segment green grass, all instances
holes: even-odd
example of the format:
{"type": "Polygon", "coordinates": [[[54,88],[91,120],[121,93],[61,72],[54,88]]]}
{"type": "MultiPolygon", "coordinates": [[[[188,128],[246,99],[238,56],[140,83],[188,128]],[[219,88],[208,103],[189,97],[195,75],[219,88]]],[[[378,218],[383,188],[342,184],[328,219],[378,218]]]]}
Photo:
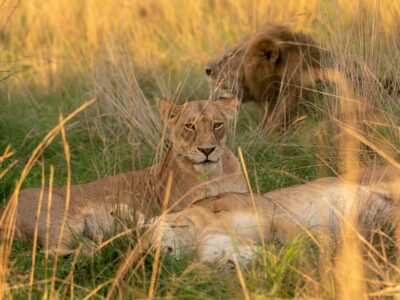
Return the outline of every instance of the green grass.
{"type": "MultiPolygon", "coordinates": [[[[314,276],[317,271],[318,251],[310,242],[303,239],[299,239],[288,245],[274,243],[263,249],[248,268],[243,270],[249,292],[254,295],[263,295],[269,297],[293,297],[301,286],[307,284],[308,276],[314,276]],[[296,270],[302,269],[303,275],[296,270]]],[[[225,270],[209,265],[198,264],[192,257],[183,257],[179,258],[163,254],[161,261],[161,266],[157,280],[157,295],[161,297],[171,296],[175,299],[224,299],[241,298],[242,292],[238,278],[233,270],[225,270]]],[[[74,266],[72,257],[61,259],[57,269],[56,277],[68,281],[71,270],[73,270],[75,287],[74,296],[80,298],[102,283],[114,278],[117,267],[123,261],[124,253],[129,247],[119,241],[109,245],[92,257],[80,257],[74,266]]],[[[137,297],[146,295],[149,285],[153,261],[151,255],[145,259],[143,268],[139,267],[136,271],[131,270],[125,275],[121,289],[122,299],[133,299],[137,297]]],[[[12,272],[9,279],[15,284],[27,282],[31,265],[30,257],[31,253],[31,244],[19,241],[14,244],[14,249],[12,257],[12,272]]],[[[43,253],[38,253],[35,274],[35,283],[34,294],[43,296],[45,283],[42,282],[47,278],[51,278],[53,260],[46,261],[43,253]]],[[[70,297],[70,287],[69,282],[56,282],[56,288],[60,294],[64,294],[62,298],[70,297]]],[[[17,289],[12,296],[17,299],[24,299],[29,294],[29,287],[17,289]]],[[[108,289],[104,288],[98,291],[98,296],[107,296],[108,289]]]]}
{"type": "MultiPolygon", "coordinates": [[[[312,179],[316,177],[315,155],[311,145],[305,145],[295,132],[287,132],[284,139],[278,133],[268,138],[261,136],[253,121],[247,116],[247,112],[254,118],[255,106],[251,105],[244,105],[238,126],[237,138],[230,141],[243,148],[253,185],[258,185],[262,192],[312,179]],[[254,129],[249,131],[248,126],[254,129]]],[[[151,163],[154,152],[147,146],[148,151],[135,152],[136,156],[132,156],[132,148],[126,136],[120,135],[118,142],[112,141],[112,135],[105,138],[94,135],[90,119],[95,116],[95,109],[89,110],[72,121],[67,130],[67,136],[71,151],[71,164],[74,184],[91,181],[97,178],[131,169],[133,165],[145,167],[151,163]]],[[[80,103],[79,96],[71,94],[57,94],[36,99],[40,106],[34,107],[10,104],[3,109],[0,127],[0,132],[5,133],[0,143],[0,153],[9,144],[13,144],[14,157],[20,161],[0,182],[0,190],[3,203],[11,193],[29,154],[49,130],[57,124],[59,112],[65,114],[80,103]],[[53,103],[56,98],[59,104],[53,103]]],[[[241,297],[242,293],[238,279],[234,272],[223,272],[210,266],[193,266],[194,262],[189,258],[177,259],[170,256],[164,256],[157,284],[157,296],[171,295],[175,298],[185,299],[194,298],[200,299],[241,297]]],[[[244,271],[249,290],[252,294],[286,297],[293,296],[301,282],[300,275],[295,270],[301,265],[312,264],[303,253],[310,251],[313,257],[318,253],[311,247],[295,242],[286,246],[272,245],[266,249],[268,263],[264,265],[258,259],[251,268],[244,271]]],[[[123,261],[124,253],[131,247],[134,236],[116,241],[91,258],[80,257],[74,266],[73,257],[60,259],[56,277],[66,280],[72,269],[74,273],[74,283],[87,290],[74,289],[75,297],[82,297],[97,286],[113,278],[118,267],[123,261]]],[[[11,258],[10,284],[27,283],[31,269],[31,246],[29,242],[15,241],[11,258]]],[[[145,261],[144,269],[140,268],[125,275],[122,291],[127,300],[134,295],[146,295],[151,274],[152,258],[150,254],[145,261]]],[[[55,185],[60,186],[65,185],[66,175],[66,164],[60,136],[46,150],[43,155],[47,177],[50,165],[55,167],[55,185]]],[[[52,277],[52,260],[46,261],[43,253],[38,253],[35,274],[35,281],[39,282],[52,277]]],[[[24,187],[38,187],[41,183],[41,166],[37,163],[25,180],[24,187]]],[[[56,287],[63,297],[70,297],[69,284],[57,282],[56,287]]],[[[14,291],[12,297],[24,299],[30,291],[28,286],[14,291]]],[[[309,119],[295,131],[304,130],[308,132],[314,127],[313,120],[309,119]]],[[[44,284],[37,283],[32,291],[38,296],[45,291],[44,284]]],[[[108,292],[106,287],[99,290],[97,294],[105,296],[108,292]]],[[[1,98],[1,103],[7,103],[7,99],[1,98]]],[[[140,147],[146,149],[144,142],[140,147]]]]}
{"type": "MultiPolygon", "coordinates": [[[[31,152],[51,129],[57,125],[59,114],[66,115],[85,101],[97,97],[99,101],[72,120],[65,128],[71,151],[72,184],[94,181],[101,177],[151,165],[155,148],[143,133],[135,131],[128,109],[130,99],[139,99],[142,92],[154,111],[156,97],[168,96],[177,101],[207,99],[208,89],[203,73],[204,62],[259,26],[266,19],[290,24],[311,34],[327,48],[362,62],[363,71],[346,65],[350,77],[357,78],[366,69],[378,78],[396,76],[400,65],[399,45],[396,33],[389,28],[398,28],[399,4],[389,1],[380,1],[380,11],[375,7],[376,1],[360,1],[356,10],[352,1],[296,1],[274,5],[275,1],[222,1],[133,1],[125,7],[123,22],[113,14],[121,8],[106,0],[99,4],[58,0],[39,5],[25,1],[0,38],[4,45],[1,52],[0,97],[0,154],[10,143],[15,155],[0,165],[0,172],[14,161],[19,161],[0,181],[0,202],[4,203],[11,193],[31,152]]],[[[341,169],[338,142],[338,125],[332,121],[337,104],[331,95],[319,95],[303,107],[306,119],[288,130],[265,135],[258,129],[259,109],[252,103],[242,106],[235,135],[228,140],[236,154],[239,146],[243,151],[253,188],[264,192],[333,174],[341,169]]],[[[261,248],[253,263],[242,271],[250,297],[255,299],[286,298],[310,294],[329,299],[337,297],[333,278],[321,285],[318,262],[319,252],[315,245],[303,237],[285,245],[276,242],[261,248]]],[[[172,299],[244,299],[237,273],[198,263],[192,257],[177,258],[163,254],[156,284],[156,297],[172,299]]],[[[91,257],[79,256],[75,265],[73,257],[59,259],[58,265],[55,285],[61,300],[72,297],[69,274],[73,271],[74,295],[76,299],[82,298],[98,286],[112,279],[129,251],[135,244],[136,236],[130,235],[116,240],[91,257]]],[[[400,115],[399,94],[390,95],[373,85],[365,90],[357,84],[357,89],[382,116],[376,124],[359,126],[368,138],[393,157],[399,157],[400,142],[399,133],[400,115]]],[[[27,299],[31,290],[27,285],[31,268],[32,244],[25,241],[14,241],[8,283],[16,288],[10,293],[14,299],[27,299]]],[[[153,257],[151,252],[137,269],[129,269],[115,293],[115,298],[128,299],[146,298],[150,285],[153,257]]],[[[365,251],[369,291],[395,286],[400,279],[396,270],[365,251]]],[[[47,179],[51,164],[55,170],[54,185],[63,186],[66,182],[66,163],[61,137],[57,137],[42,155],[47,179]]],[[[47,284],[42,281],[52,279],[53,260],[46,261],[44,254],[38,251],[32,299],[44,298],[47,284]]],[[[389,239],[374,235],[374,244],[382,253],[385,249],[390,262],[396,262],[397,253],[389,239]]],[[[41,164],[37,163],[26,178],[23,187],[39,187],[41,183],[41,164]]],[[[366,165],[386,160],[364,145],[360,161],[366,165]]],[[[110,284],[97,291],[97,298],[106,297],[110,284]]],[[[329,87],[324,91],[334,93],[335,87],[329,87]]]]}
{"type": "MultiPolygon", "coordinates": [[[[304,108],[307,118],[295,127],[283,132],[277,132],[267,136],[261,133],[257,126],[257,107],[253,104],[244,104],[240,113],[236,135],[230,138],[230,144],[243,149],[253,188],[264,192],[333,174],[333,170],[337,170],[338,150],[334,143],[335,131],[331,125],[326,125],[326,117],[304,108]]],[[[72,183],[80,183],[132,169],[133,166],[144,167],[151,164],[155,151],[138,136],[139,145],[132,146],[128,132],[112,117],[104,123],[95,123],[100,114],[96,107],[92,107],[74,119],[67,128],[67,137],[71,150],[72,183]]],[[[304,239],[300,239],[285,245],[275,242],[263,249],[251,265],[243,271],[248,291],[252,298],[279,297],[293,297],[312,287],[330,299],[333,291],[314,282],[319,280],[318,257],[319,251],[313,243],[304,239]]],[[[14,157],[20,161],[0,182],[0,194],[3,202],[10,195],[30,153],[48,131],[57,124],[59,113],[66,114],[83,101],[83,96],[79,97],[79,91],[68,93],[57,93],[43,97],[37,95],[34,100],[41,105],[22,105],[24,99],[17,99],[16,104],[8,102],[4,97],[0,99],[5,108],[1,113],[0,131],[3,137],[0,142],[0,153],[9,144],[13,144],[14,157]]],[[[171,297],[175,299],[227,299],[244,297],[236,272],[225,271],[208,265],[199,265],[192,257],[176,258],[169,255],[163,255],[156,285],[158,297],[171,297]]],[[[82,298],[98,286],[114,278],[119,265],[123,263],[127,251],[134,246],[135,236],[131,235],[115,241],[92,257],[79,256],[75,265],[73,257],[60,259],[55,277],[62,280],[55,283],[56,291],[62,299],[71,297],[69,273],[73,272],[75,298],[82,298]]],[[[15,241],[10,259],[11,271],[9,281],[11,285],[22,284],[21,288],[11,291],[15,299],[26,299],[30,292],[27,284],[31,270],[31,256],[32,246],[29,242],[15,241]]],[[[134,299],[147,296],[152,269],[152,252],[146,258],[143,266],[128,271],[115,293],[115,298],[134,299]]],[[[44,152],[43,157],[47,177],[50,165],[55,167],[55,184],[60,187],[66,183],[66,164],[60,136],[44,152]]],[[[53,259],[46,261],[44,254],[38,251],[32,297],[43,297],[46,290],[44,281],[52,278],[53,259]]],[[[37,163],[25,180],[24,187],[39,187],[41,182],[41,166],[37,163]]],[[[327,112],[327,99],[319,96],[315,105],[327,112]]],[[[366,148],[362,154],[366,161],[376,160],[376,155],[366,148]]],[[[97,291],[99,297],[108,295],[109,284],[97,291]]],[[[379,133],[390,139],[392,132],[383,130],[379,133]]],[[[6,167],[10,160],[1,167],[6,167]]]]}

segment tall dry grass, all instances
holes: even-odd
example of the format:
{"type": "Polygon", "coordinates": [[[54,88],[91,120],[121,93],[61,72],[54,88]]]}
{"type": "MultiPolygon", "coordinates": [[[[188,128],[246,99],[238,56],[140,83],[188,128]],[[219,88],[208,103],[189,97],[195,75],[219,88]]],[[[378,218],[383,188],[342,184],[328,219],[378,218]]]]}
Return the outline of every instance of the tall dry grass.
{"type": "MultiPolygon", "coordinates": [[[[279,2],[267,0],[239,1],[228,0],[214,1],[181,1],[177,0],[143,1],[93,1],[89,0],[81,1],[53,0],[47,1],[18,1],[6,0],[1,5],[2,22],[1,51],[2,62],[18,73],[12,77],[15,84],[26,81],[42,89],[62,87],[65,80],[80,77],[85,78],[90,84],[97,63],[103,61],[116,63],[122,55],[126,56],[140,74],[151,74],[156,71],[165,76],[160,80],[166,80],[167,75],[182,74],[188,67],[198,71],[203,63],[211,56],[224,51],[225,47],[233,43],[244,35],[252,32],[265,22],[279,22],[288,24],[296,30],[302,30],[313,35],[327,46],[334,46],[333,50],[346,50],[352,48],[368,57],[377,57],[374,52],[379,51],[379,47],[370,47],[370,43],[387,43],[396,37],[400,6],[399,2],[366,0],[360,1],[288,1],[283,4],[279,2]],[[348,40],[354,34],[359,40],[348,40]]],[[[160,85],[161,90],[166,93],[171,87],[160,85]]]]}
{"type": "MultiPolygon", "coordinates": [[[[400,83],[397,73],[400,66],[400,2],[384,0],[334,1],[303,0],[282,2],[266,0],[238,1],[234,0],[194,1],[171,0],[127,1],[84,0],[80,1],[59,0],[33,1],[5,0],[0,5],[0,91],[3,104],[20,101],[27,106],[34,102],[37,107],[48,104],[47,96],[59,95],[74,87],[80,96],[73,104],[77,108],[82,100],[93,96],[98,99],[97,106],[89,110],[85,118],[90,135],[102,139],[104,156],[116,155],[108,145],[109,141],[128,140],[134,157],[141,151],[149,151],[155,155],[150,159],[155,162],[163,155],[162,126],[154,109],[154,98],[167,95],[177,101],[207,97],[208,91],[202,69],[205,62],[266,22],[280,22],[310,34],[323,46],[335,52],[334,65],[349,78],[354,90],[341,98],[340,91],[333,90],[322,96],[327,104],[308,104],[316,110],[317,124],[310,130],[295,129],[281,137],[269,140],[257,130],[251,115],[242,117],[246,133],[236,139],[250,159],[259,152],[293,142],[295,146],[308,147],[317,153],[315,164],[320,173],[333,173],[325,169],[349,170],[354,177],[362,164],[370,164],[377,160],[395,164],[399,149],[399,95],[384,89],[386,78],[394,90],[400,83]],[[362,112],[365,102],[369,105],[368,113],[362,112]],[[334,138],[328,132],[339,130],[334,138]],[[290,135],[301,135],[294,141],[290,135]]],[[[378,254],[365,248],[354,230],[356,221],[350,214],[344,223],[344,232],[334,269],[325,282],[307,265],[304,270],[294,270],[303,277],[287,294],[300,293],[306,297],[337,297],[342,299],[391,296],[399,293],[397,265],[386,251],[387,238],[383,232],[376,235],[368,243],[379,241],[378,254]]],[[[130,294],[129,285],[140,280],[146,282],[136,294],[152,298],[157,295],[162,268],[157,248],[156,261],[149,272],[144,266],[144,260],[130,259],[131,249],[120,263],[115,278],[98,283],[94,288],[87,290],[74,280],[74,268],[65,278],[58,278],[54,272],[41,283],[34,280],[36,248],[32,251],[31,272],[28,280],[21,284],[10,281],[10,257],[13,227],[7,226],[8,231],[0,246],[0,294],[10,296],[13,291],[28,286],[32,297],[32,286],[39,286],[47,298],[72,297],[78,290],[89,299],[105,287],[110,288],[108,295],[126,296],[124,287],[130,294]],[[126,274],[131,268],[135,270],[125,282],[126,274]],[[63,284],[56,287],[55,281],[63,284]]],[[[279,257],[268,257],[267,252],[259,262],[265,269],[246,272],[237,265],[240,289],[245,298],[253,298],[279,257]]],[[[67,146],[64,129],[71,117],[63,119],[38,146],[24,167],[15,190],[16,195],[30,169],[60,131],[67,146]]],[[[12,153],[8,147],[0,158],[0,180],[18,163],[12,159],[12,153]],[[12,162],[2,168],[1,163],[7,159],[12,162]]],[[[268,173],[287,172],[282,168],[273,170],[260,166],[254,173],[258,190],[258,176],[268,173]]],[[[179,278],[174,278],[173,283],[184,280],[197,265],[191,264],[179,278]]],[[[13,217],[12,200],[2,218],[3,225],[7,216],[13,217]]],[[[166,296],[180,297],[173,288],[166,296]]],[[[278,279],[270,290],[278,289],[278,279]]],[[[293,259],[278,252],[285,260],[293,259]]],[[[274,271],[279,273],[279,263],[274,271]]]]}

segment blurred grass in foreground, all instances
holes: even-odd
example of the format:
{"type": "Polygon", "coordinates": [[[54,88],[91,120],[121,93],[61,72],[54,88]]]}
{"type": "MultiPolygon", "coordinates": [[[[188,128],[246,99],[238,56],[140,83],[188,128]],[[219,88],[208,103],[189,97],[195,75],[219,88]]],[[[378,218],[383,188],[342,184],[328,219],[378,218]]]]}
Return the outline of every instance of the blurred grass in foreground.
{"type": "MultiPolygon", "coordinates": [[[[195,1],[172,0],[126,1],[86,0],[5,1],[0,4],[0,154],[0,189],[0,196],[2,200],[11,195],[31,152],[58,123],[59,112],[66,115],[88,99],[96,97],[98,102],[65,125],[66,132],[71,151],[72,182],[92,181],[103,176],[149,165],[157,158],[160,126],[158,115],[154,111],[154,99],[160,95],[169,96],[178,101],[204,99],[209,95],[202,66],[209,58],[221,53],[244,35],[252,33],[265,22],[280,22],[310,34],[323,46],[337,53],[336,65],[345,66],[348,77],[353,80],[356,95],[369,101],[377,117],[359,118],[358,133],[370,141],[370,146],[358,145],[357,160],[362,166],[385,161],[381,154],[395,159],[400,152],[399,95],[378,86],[381,79],[389,78],[396,91],[400,86],[398,71],[400,67],[400,2],[384,0],[346,1],[342,0],[254,1],[221,0],[195,1]]],[[[288,245],[274,243],[261,250],[251,267],[243,271],[246,287],[251,298],[262,299],[269,297],[342,298],[351,290],[351,276],[359,276],[356,288],[370,297],[390,297],[399,293],[399,273],[396,250],[391,235],[378,230],[367,237],[381,255],[362,249],[341,252],[340,278],[322,278],[318,264],[319,251],[312,242],[301,238],[288,245]],[[349,263],[361,253],[363,260],[357,260],[353,272],[349,263]]],[[[232,146],[242,146],[254,189],[263,192],[335,173],[346,166],[337,122],[332,121],[340,107],[333,88],[325,94],[318,94],[315,101],[305,103],[307,117],[284,133],[277,133],[267,137],[257,128],[258,109],[252,104],[243,105],[235,135],[230,142],[232,146]]],[[[29,286],[31,268],[32,244],[20,241],[14,243],[10,259],[0,262],[10,268],[0,270],[1,290],[18,299],[42,297],[81,298],[88,296],[101,299],[106,296],[119,266],[124,264],[135,236],[119,238],[90,258],[81,257],[60,259],[56,276],[52,277],[52,260],[47,261],[42,253],[38,252],[33,287],[29,286]],[[49,283],[55,279],[55,294],[49,295],[49,283]]],[[[155,287],[156,296],[177,299],[242,298],[242,289],[235,273],[222,273],[211,266],[199,265],[189,257],[178,259],[166,255],[162,258],[155,287]]],[[[25,180],[24,187],[41,186],[43,166],[47,186],[50,166],[54,166],[54,186],[65,185],[67,175],[63,141],[58,137],[46,149],[25,180]]],[[[149,290],[153,259],[149,254],[142,263],[131,268],[120,282],[114,296],[121,299],[146,298],[149,290]]],[[[353,168],[358,162],[354,160],[347,168],[353,168]]],[[[359,246],[355,240],[348,244],[359,246]]]]}

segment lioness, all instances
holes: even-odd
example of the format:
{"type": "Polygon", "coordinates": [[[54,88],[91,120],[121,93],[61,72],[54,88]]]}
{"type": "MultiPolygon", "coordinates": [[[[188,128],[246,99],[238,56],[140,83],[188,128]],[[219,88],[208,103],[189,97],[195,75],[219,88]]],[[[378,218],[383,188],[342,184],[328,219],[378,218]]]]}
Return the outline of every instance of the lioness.
{"type": "Polygon", "coordinates": [[[202,200],[180,212],[166,215],[164,219],[160,218],[155,222],[157,234],[162,229],[164,233],[161,244],[162,249],[172,251],[177,254],[194,252],[202,262],[224,263],[230,260],[234,254],[244,265],[251,258],[254,245],[263,241],[270,241],[274,239],[285,241],[306,232],[312,235],[323,235],[328,240],[340,233],[340,222],[347,212],[352,211],[358,217],[360,228],[366,230],[376,223],[397,222],[396,218],[400,197],[400,171],[391,167],[382,167],[378,169],[363,170],[360,182],[349,182],[337,177],[329,177],[267,193],[261,196],[252,196],[247,193],[230,193],[202,200]]]}
{"type": "Polygon", "coordinates": [[[220,57],[214,58],[206,65],[205,70],[212,93],[219,91],[228,91],[235,94],[243,101],[256,101],[264,110],[262,125],[272,129],[283,122],[286,126],[298,112],[297,105],[298,100],[302,97],[303,87],[309,87],[318,81],[325,80],[321,64],[321,55],[322,51],[311,37],[302,33],[293,31],[285,26],[274,24],[268,24],[252,36],[245,38],[220,57]]]}
{"type": "Polygon", "coordinates": [[[240,102],[231,95],[225,95],[223,100],[213,102],[208,100],[188,102],[182,105],[177,105],[165,99],[159,99],[158,105],[162,118],[170,132],[171,147],[163,161],[148,168],[105,178],[86,184],[73,185],[70,190],[70,201],[62,237],[61,248],[57,249],[61,233],[63,218],[65,212],[67,187],[57,188],[50,193],[47,189],[41,196],[41,189],[24,189],[17,195],[18,199],[16,218],[17,233],[32,239],[37,225],[38,243],[52,254],[65,255],[71,254],[70,243],[74,236],[85,236],[95,241],[103,239],[103,230],[107,230],[111,225],[112,217],[109,213],[116,204],[123,204],[142,212],[149,211],[154,214],[162,204],[169,175],[173,175],[172,188],[169,192],[168,207],[173,211],[181,210],[193,202],[202,198],[232,191],[237,192],[248,192],[246,183],[242,176],[240,164],[232,152],[226,145],[227,136],[226,123],[235,113],[240,102]],[[39,198],[44,200],[38,211],[39,198]]]}

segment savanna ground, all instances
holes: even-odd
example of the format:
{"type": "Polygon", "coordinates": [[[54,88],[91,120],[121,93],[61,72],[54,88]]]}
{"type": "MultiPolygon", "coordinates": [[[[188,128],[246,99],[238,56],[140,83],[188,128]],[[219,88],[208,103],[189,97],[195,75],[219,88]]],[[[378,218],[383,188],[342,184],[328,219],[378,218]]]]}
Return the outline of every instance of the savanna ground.
{"type": "MultiPolygon", "coordinates": [[[[360,142],[358,156],[361,165],[389,161],[394,163],[400,147],[398,72],[400,65],[400,1],[333,1],[302,0],[292,1],[238,1],[234,0],[202,1],[163,0],[137,1],[73,0],[21,1],[5,0],[0,3],[0,154],[0,199],[4,203],[28,166],[33,165],[23,182],[23,187],[40,187],[44,178],[45,185],[65,186],[71,166],[72,183],[88,182],[104,176],[150,165],[158,158],[157,151],[162,129],[155,107],[156,97],[163,95],[177,101],[207,99],[209,92],[202,66],[211,57],[222,52],[245,34],[253,32],[267,21],[281,22],[310,34],[323,46],[337,53],[336,64],[353,80],[356,92],[353,100],[363,99],[373,107],[369,114],[360,116],[357,134],[348,138],[360,142]],[[33,163],[28,161],[31,153],[60,121],[79,106],[93,98],[98,100],[65,124],[66,141],[59,133],[33,163]],[[390,83],[390,88],[385,90],[379,82],[390,83]]],[[[275,243],[262,249],[252,265],[240,272],[224,272],[213,266],[201,265],[189,257],[178,259],[164,254],[155,266],[152,252],[128,268],[122,277],[118,274],[135,242],[135,236],[125,236],[114,240],[91,257],[77,256],[56,260],[48,258],[38,250],[36,254],[29,242],[14,241],[10,249],[10,241],[1,243],[0,295],[17,299],[38,298],[110,298],[131,299],[151,297],[177,299],[206,299],[283,297],[360,299],[368,297],[393,297],[400,292],[400,274],[391,237],[377,231],[366,239],[375,246],[376,252],[355,238],[344,239],[338,248],[334,269],[328,279],[322,281],[318,247],[303,237],[287,245],[275,243]]],[[[265,135],[257,128],[258,108],[251,104],[243,105],[229,144],[236,150],[241,146],[254,190],[264,192],[343,171],[346,167],[341,144],[340,120],[336,120],[338,105],[335,86],[330,86],[303,105],[304,117],[286,131],[265,135]]]]}

